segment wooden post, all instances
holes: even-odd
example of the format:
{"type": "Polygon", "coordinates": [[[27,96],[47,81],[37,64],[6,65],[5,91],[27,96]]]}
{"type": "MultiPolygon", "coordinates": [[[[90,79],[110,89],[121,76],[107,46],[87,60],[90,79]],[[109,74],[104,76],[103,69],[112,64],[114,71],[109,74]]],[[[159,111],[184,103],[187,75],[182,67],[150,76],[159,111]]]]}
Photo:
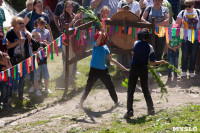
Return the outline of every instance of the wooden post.
{"type": "Polygon", "coordinates": [[[65,91],[67,94],[68,88],[69,74],[69,45],[70,45],[69,42],[69,33],[68,35],[69,31],[69,25],[67,22],[65,25],[65,29],[66,33],[65,31],[66,39],[66,44],[69,44],[67,45],[65,47],[65,59],[66,57],[65,66],[65,91]]]}

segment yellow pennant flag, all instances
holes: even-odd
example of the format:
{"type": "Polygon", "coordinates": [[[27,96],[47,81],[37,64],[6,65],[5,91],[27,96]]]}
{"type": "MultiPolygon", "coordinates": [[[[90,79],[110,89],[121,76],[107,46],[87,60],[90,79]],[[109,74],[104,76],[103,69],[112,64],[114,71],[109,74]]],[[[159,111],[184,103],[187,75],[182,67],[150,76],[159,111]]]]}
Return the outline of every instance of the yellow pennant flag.
{"type": "Polygon", "coordinates": [[[184,29],[182,28],[180,28],[180,39],[183,39],[184,35],[184,29]]]}
{"type": "Polygon", "coordinates": [[[161,26],[159,26],[159,32],[158,37],[161,37],[161,33],[162,35],[161,30],[161,26]]]}
{"type": "Polygon", "coordinates": [[[194,39],[195,41],[194,37],[195,38],[194,30],[192,30],[192,43],[194,43],[194,39]]]}
{"type": "Polygon", "coordinates": [[[35,55],[35,69],[39,68],[38,67],[38,63],[37,59],[38,57],[37,56],[37,52],[35,55]]]}
{"type": "Polygon", "coordinates": [[[168,27],[165,27],[165,29],[166,33],[165,31],[166,37],[166,44],[170,45],[169,44],[169,36],[168,31],[168,27]]]}

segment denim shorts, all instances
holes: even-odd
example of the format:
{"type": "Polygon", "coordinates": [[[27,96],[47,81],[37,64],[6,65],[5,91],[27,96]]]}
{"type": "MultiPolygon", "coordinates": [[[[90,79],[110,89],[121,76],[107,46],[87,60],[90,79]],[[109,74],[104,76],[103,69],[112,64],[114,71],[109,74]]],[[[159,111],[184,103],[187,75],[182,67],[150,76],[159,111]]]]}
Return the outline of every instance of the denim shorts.
{"type": "Polygon", "coordinates": [[[42,73],[42,77],[45,79],[49,79],[50,77],[49,76],[48,67],[47,69],[47,64],[41,64],[43,65],[39,65],[37,70],[34,71],[34,80],[39,80],[40,78],[40,73],[42,73]]]}

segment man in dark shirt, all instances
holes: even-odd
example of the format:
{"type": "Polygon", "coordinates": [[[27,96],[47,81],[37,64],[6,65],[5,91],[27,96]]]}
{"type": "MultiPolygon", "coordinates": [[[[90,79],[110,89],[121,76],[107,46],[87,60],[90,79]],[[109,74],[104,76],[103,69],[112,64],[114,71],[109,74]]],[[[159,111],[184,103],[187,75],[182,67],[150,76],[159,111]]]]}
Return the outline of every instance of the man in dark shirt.
{"type": "Polygon", "coordinates": [[[127,102],[127,113],[123,117],[127,119],[133,116],[133,97],[135,90],[138,78],[139,76],[141,83],[142,91],[144,94],[145,99],[147,104],[148,110],[148,114],[152,115],[153,114],[155,113],[153,103],[148,87],[148,68],[147,66],[150,58],[150,64],[152,65],[163,64],[167,63],[164,60],[156,61],[154,52],[153,48],[148,42],[149,37],[149,33],[147,29],[144,29],[138,33],[138,41],[135,42],[132,51],[133,57],[131,65],[131,68],[130,72],[128,85],[127,102]]]}
{"type": "MultiPolygon", "coordinates": [[[[64,0],[60,2],[56,5],[56,7],[54,13],[55,17],[54,15],[54,20],[56,25],[59,30],[60,32],[61,30],[59,22],[59,18],[60,16],[63,12],[64,7],[64,3],[68,1],[69,0],[64,0]]],[[[77,13],[77,12],[79,8],[79,4],[76,2],[72,1],[73,3],[73,12],[76,13],[77,13]]]]}

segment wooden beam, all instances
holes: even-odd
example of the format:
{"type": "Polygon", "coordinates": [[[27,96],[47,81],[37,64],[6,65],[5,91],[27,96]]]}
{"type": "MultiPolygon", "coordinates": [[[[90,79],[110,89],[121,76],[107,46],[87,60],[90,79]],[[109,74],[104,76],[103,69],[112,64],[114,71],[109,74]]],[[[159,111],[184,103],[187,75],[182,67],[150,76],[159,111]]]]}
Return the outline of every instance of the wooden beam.
{"type": "Polygon", "coordinates": [[[65,92],[66,94],[68,90],[68,86],[69,84],[68,85],[69,77],[69,45],[70,45],[72,44],[69,44],[69,33],[68,35],[69,31],[68,33],[69,29],[69,24],[67,23],[66,22],[65,27],[66,33],[65,31],[66,39],[66,44],[68,44],[68,45],[65,45],[65,55],[66,59],[65,64],[65,92]]]}
{"type": "Polygon", "coordinates": [[[131,56],[131,50],[126,50],[119,48],[113,48],[109,47],[110,52],[113,54],[113,53],[116,54],[122,54],[129,55],[130,54],[131,56]]]}
{"type": "Polygon", "coordinates": [[[93,51],[91,48],[90,50],[80,54],[81,55],[76,55],[76,56],[70,59],[69,60],[69,65],[74,63],[89,56],[92,55],[92,51],[93,51]]]}
{"type": "MultiPolygon", "coordinates": [[[[75,28],[79,30],[84,30],[91,27],[94,23],[93,21],[90,21],[88,22],[76,27],[75,28]]],[[[72,30],[68,30],[68,34],[69,36],[74,34],[75,29],[70,29],[72,30]]]]}

